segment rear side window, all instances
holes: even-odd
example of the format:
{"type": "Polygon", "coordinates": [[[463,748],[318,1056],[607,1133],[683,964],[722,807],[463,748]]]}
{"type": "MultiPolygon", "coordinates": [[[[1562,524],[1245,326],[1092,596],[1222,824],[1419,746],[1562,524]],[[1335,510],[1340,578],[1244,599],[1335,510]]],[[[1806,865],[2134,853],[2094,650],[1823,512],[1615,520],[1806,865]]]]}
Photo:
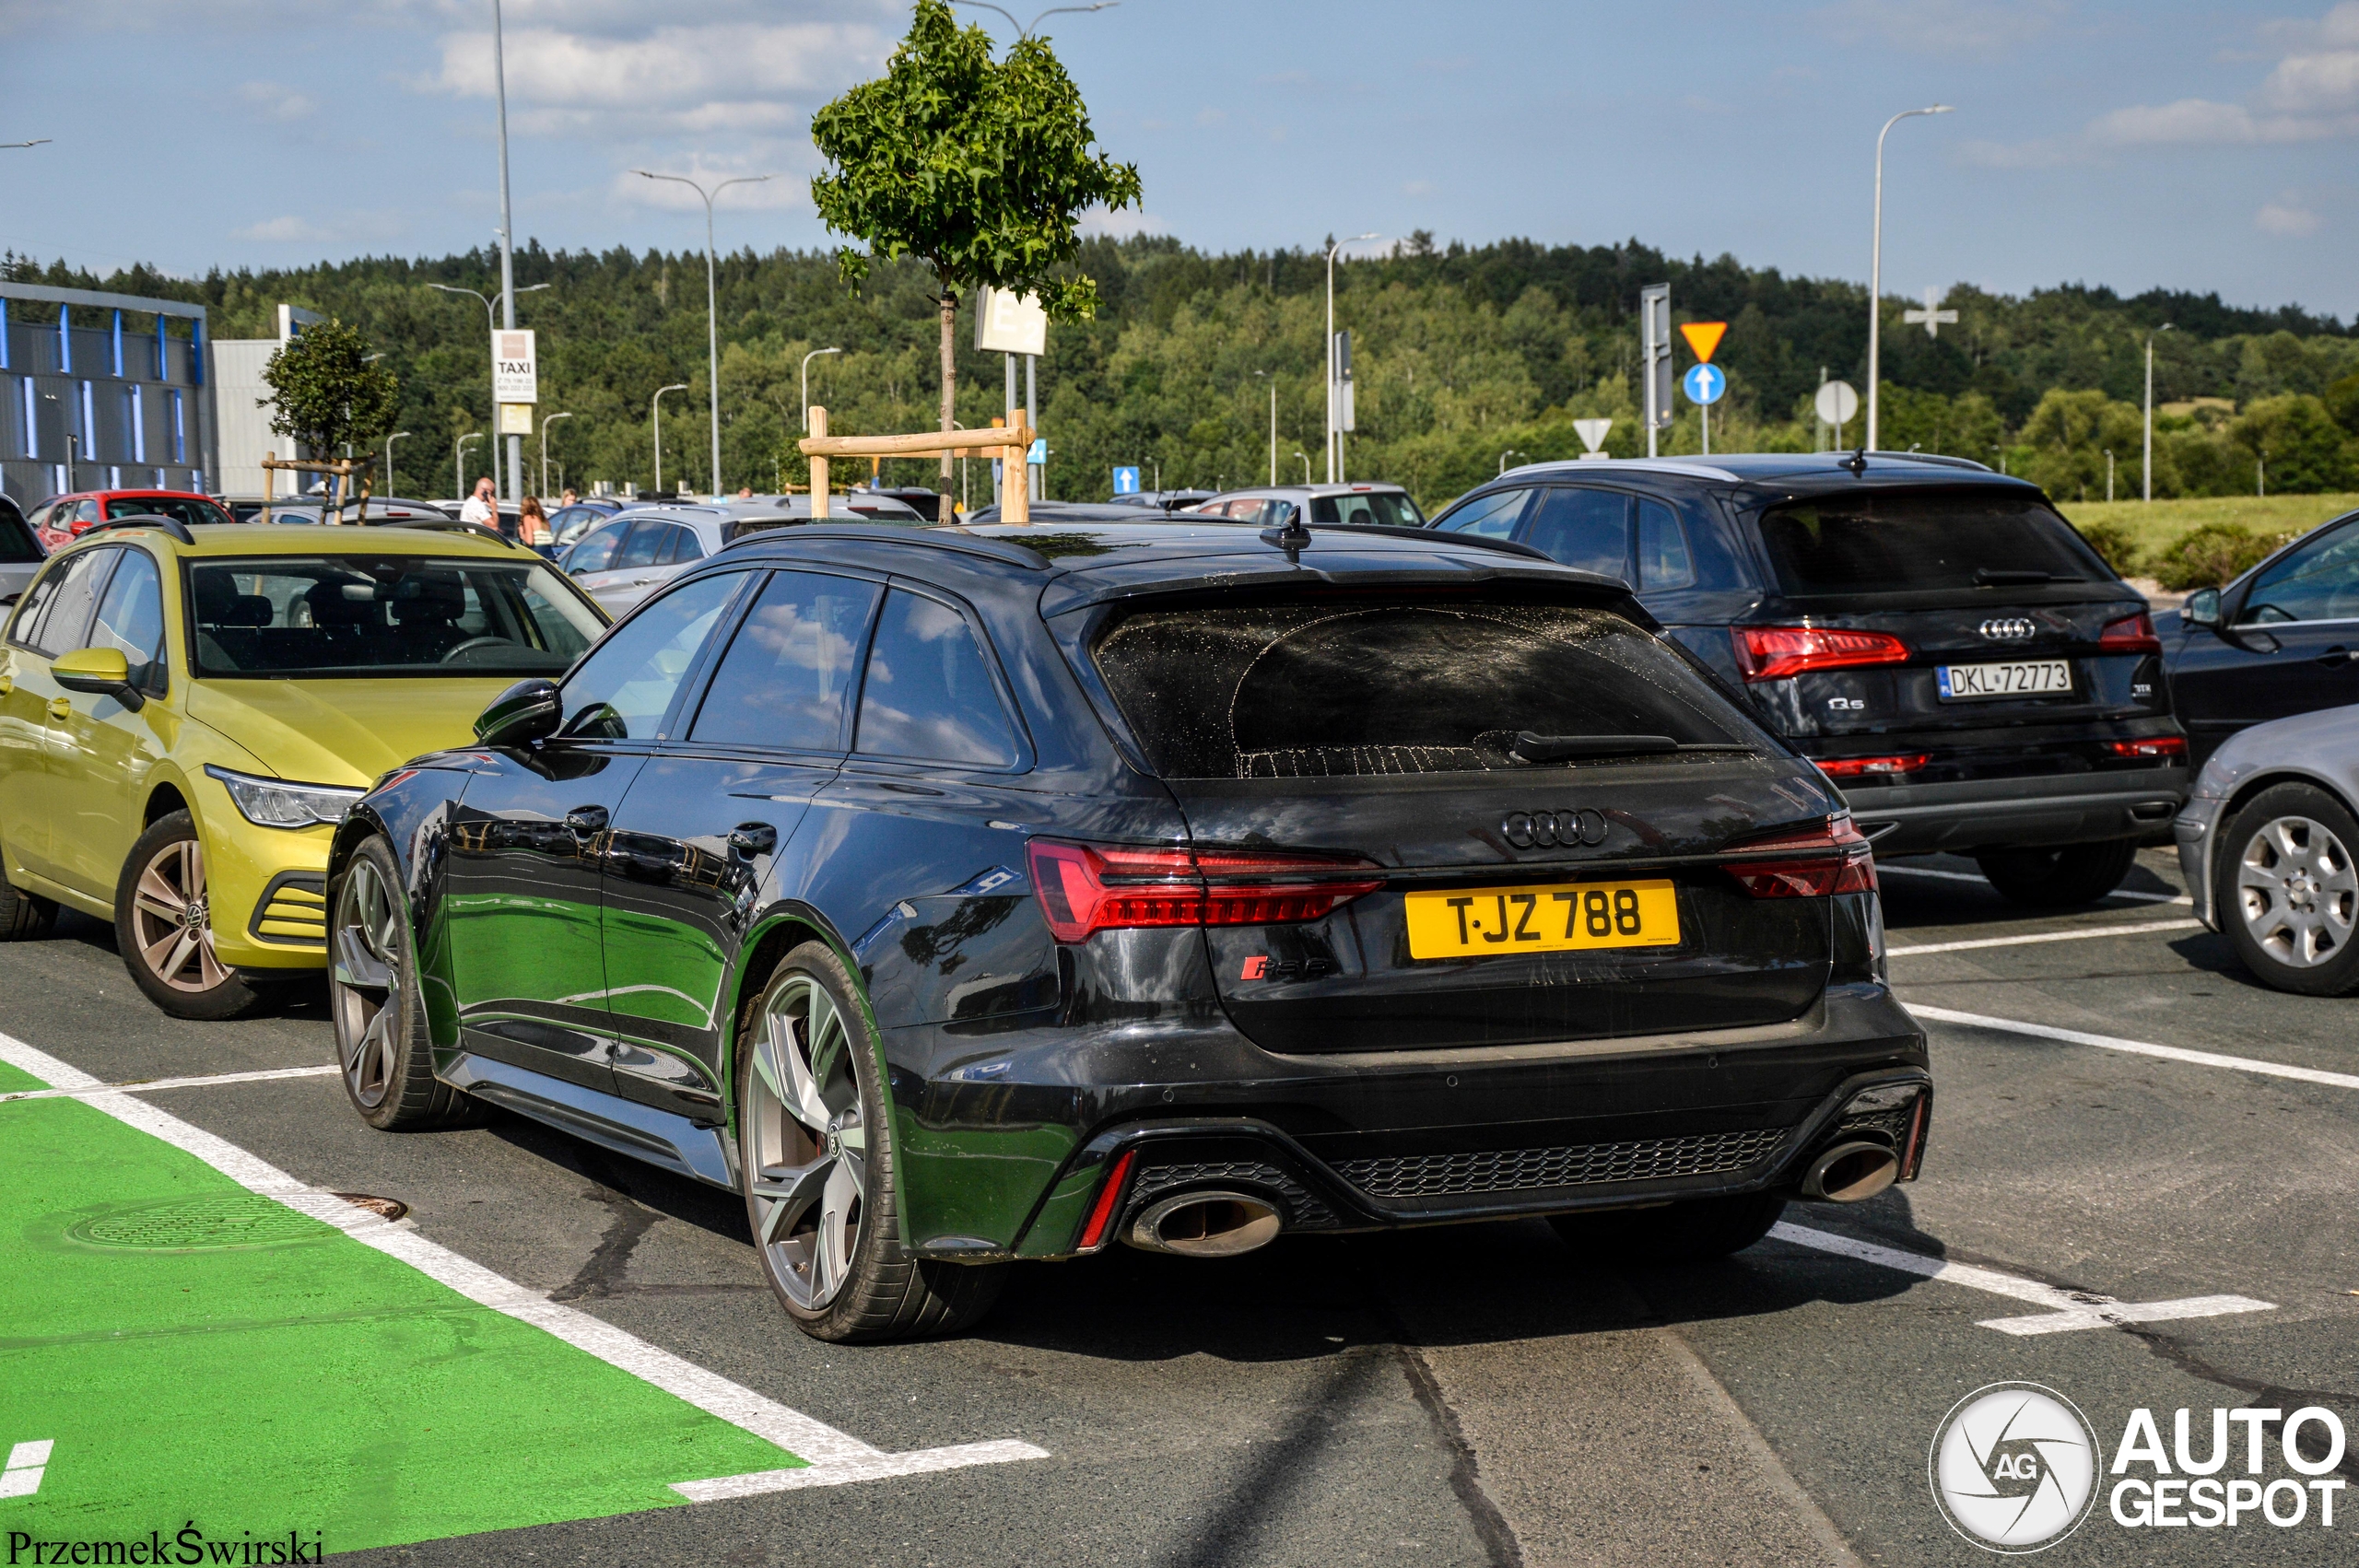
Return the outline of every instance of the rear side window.
{"type": "Polygon", "coordinates": [[[1676,653],[1621,615],[1596,608],[1467,600],[1328,599],[1134,612],[1100,638],[1094,656],[1119,707],[1160,776],[1174,778],[1273,778],[1435,773],[1527,766],[1509,754],[1521,732],[1555,737],[1667,736],[1684,744],[1747,744],[1753,727],[1676,653]]]}
{"type": "Polygon", "coordinates": [[[1621,579],[1627,572],[1629,497],[1621,492],[1557,486],[1543,489],[1525,525],[1522,541],[1566,566],[1621,579]]]}
{"type": "Polygon", "coordinates": [[[2347,527],[2327,537],[2306,544],[2271,567],[2248,593],[2238,616],[2240,625],[2359,619],[2359,527],[2347,527]]]}
{"type": "Polygon", "coordinates": [[[668,542],[669,525],[651,520],[642,520],[633,525],[631,532],[612,564],[612,569],[621,570],[651,567],[658,563],[668,542]]]}
{"type": "Polygon", "coordinates": [[[106,508],[109,520],[144,515],[169,517],[192,528],[212,525],[229,521],[228,515],[211,502],[192,497],[150,497],[110,499],[106,508]]]}
{"type": "Polygon", "coordinates": [[[14,639],[38,653],[53,659],[87,646],[82,639],[100,588],[119,551],[100,548],[74,556],[43,576],[15,630],[14,639]]]}
{"type": "Polygon", "coordinates": [[[608,569],[618,544],[630,525],[625,523],[605,527],[582,538],[573,548],[566,558],[566,569],[572,574],[608,569]]]}
{"type": "Polygon", "coordinates": [[[1373,492],[1314,497],[1311,501],[1311,521],[1318,523],[1414,527],[1423,527],[1425,520],[1403,492],[1373,492]]]}
{"type": "Polygon", "coordinates": [[[1666,591],[1693,587],[1698,579],[1685,532],[1678,515],[1668,505],[1642,498],[1637,503],[1637,549],[1640,591],[1666,591]]]}
{"type": "Polygon", "coordinates": [[[1781,589],[1794,596],[1968,589],[2048,581],[2110,581],[2111,574],[2058,514],[2034,497],[2018,493],[1953,490],[1873,492],[1811,499],[1771,509],[1758,520],[1760,535],[1781,589]]]}
{"type": "Polygon", "coordinates": [[[1435,525],[1443,531],[1470,533],[1477,536],[1503,540],[1511,537],[1533,492],[1528,489],[1517,488],[1493,493],[1474,499],[1449,513],[1435,525]]]}
{"type": "Polygon", "coordinates": [[[773,575],[722,656],[689,735],[696,742],[801,751],[840,752],[850,691],[863,639],[878,596],[877,586],[865,580],[785,570],[773,575]]]}
{"type": "Polygon", "coordinates": [[[1011,768],[1019,758],[1015,733],[990,675],[988,663],[972,628],[957,610],[941,602],[896,589],[889,592],[875,634],[863,685],[855,750],[865,755],[929,759],[984,768],[1011,768]]]}

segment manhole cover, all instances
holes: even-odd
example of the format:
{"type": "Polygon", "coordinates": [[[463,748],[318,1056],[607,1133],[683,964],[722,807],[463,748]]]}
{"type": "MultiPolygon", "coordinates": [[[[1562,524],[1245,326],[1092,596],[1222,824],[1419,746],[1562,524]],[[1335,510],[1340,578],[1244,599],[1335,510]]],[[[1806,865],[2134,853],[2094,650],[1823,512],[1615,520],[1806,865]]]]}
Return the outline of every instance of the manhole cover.
{"type": "Polygon", "coordinates": [[[336,1234],[333,1229],[271,1199],[250,1193],[168,1201],[117,1211],[87,1219],[72,1226],[66,1234],[73,1239],[99,1246],[129,1249],[185,1251],[252,1247],[325,1239],[336,1234]]]}

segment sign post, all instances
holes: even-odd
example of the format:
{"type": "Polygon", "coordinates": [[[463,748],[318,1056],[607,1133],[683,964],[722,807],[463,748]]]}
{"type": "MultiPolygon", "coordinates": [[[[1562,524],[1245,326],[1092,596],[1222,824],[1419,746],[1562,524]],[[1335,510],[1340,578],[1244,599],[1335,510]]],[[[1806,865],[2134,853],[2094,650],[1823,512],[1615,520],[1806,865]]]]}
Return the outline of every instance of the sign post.
{"type": "Polygon", "coordinates": [[[1842,449],[1842,427],[1858,413],[1860,401],[1858,393],[1848,383],[1839,380],[1831,380],[1821,383],[1814,397],[1814,409],[1819,418],[1835,428],[1834,451],[1842,449]]]}
{"type": "Polygon", "coordinates": [[[1649,458],[1657,457],[1659,433],[1672,426],[1673,415],[1670,333],[1670,284],[1645,287],[1641,292],[1642,342],[1641,387],[1642,418],[1647,434],[1649,458]]]}
{"type": "Polygon", "coordinates": [[[1704,455],[1709,455],[1708,407],[1724,394],[1727,382],[1726,374],[1708,362],[1690,367],[1683,380],[1684,390],[1690,402],[1698,406],[1701,422],[1701,448],[1704,455]]]}

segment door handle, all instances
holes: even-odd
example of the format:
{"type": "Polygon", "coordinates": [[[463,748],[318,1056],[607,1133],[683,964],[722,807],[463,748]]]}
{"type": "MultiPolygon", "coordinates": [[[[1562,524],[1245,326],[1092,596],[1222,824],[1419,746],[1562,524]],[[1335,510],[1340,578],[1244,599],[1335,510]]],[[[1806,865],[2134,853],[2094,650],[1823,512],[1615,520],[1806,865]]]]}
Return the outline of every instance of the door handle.
{"type": "Polygon", "coordinates": [[[63,721],[70,718],[72,711],[70,700],[62,695],[50,699],[47,705],[47,712],[53,720],[63,721]]]}
{"type": "Polygon", "coordinates": [[[728,839],[730,848],[740,856],[749,859],[756,856],[770,854],[775,850],[779,835],[773,825],[758,822],[749,822],[740,825],[732,831],[728,839]]]}
{"type": "Polygon", "coordinates": [[[569,812],[564,819],[565,825],[578,835],[587,836],[605,831],[610,820],[609,810],[602,805],[592,804],[577,807],[569,812]]]}
{"type": "Polygon", "coordinates": [[[2314,661],[2321,665],[2331,668],[2343,666],[2351,662],[2353,658],[2352,650],[2344,645],[2333,645],[2314,657],[2314,661]]]}

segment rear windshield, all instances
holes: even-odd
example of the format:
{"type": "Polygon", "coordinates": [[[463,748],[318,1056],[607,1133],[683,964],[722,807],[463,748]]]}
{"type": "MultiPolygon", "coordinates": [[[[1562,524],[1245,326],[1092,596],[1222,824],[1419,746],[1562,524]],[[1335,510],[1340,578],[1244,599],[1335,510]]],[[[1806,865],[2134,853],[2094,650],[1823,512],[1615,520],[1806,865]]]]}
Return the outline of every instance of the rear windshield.
{"type": "Polygon", "coordinates": [[[24,517],[11,505],[0,505],[0,564],[13,565],[37,563],[45,557],[24,517]]]}
{"type": "Polygon", "coordinates": [[[188,579],[197,674],[212,676],[518,676],[562,674],[604,628],[593,610],[548,566],[469,558],[334,556],[193,561],[188,579]]]}
{"type": "Polygon", "coordinates": [[[145,515],[166,516],[192,528],[230,522],[230,517],[210,501],[191,497],[135,497],[110,499],[105,508],[109,520],[145,515]]]}
{"type": "Polygon", "coordinates": [[[1529,766],[1511,755],[1520,734],[1588,738],[1666,736],[1685,744],[1745,745],[1754,729],[1676,653],[1621,615],[1588,607],[1434,599],[1329,600],[1140,611],[1101,637],[1094,655],[1116,701],[1159,776],[1174,778],[1270,778],[1434,773],[1529,766]]]}
{"type": "Polygon", "coordinates": [[[1781,588],[1790,595],[1848,594],[2019,585],[2047,581],[2111,581],[2112,575],[2056,511],[2023,492],[1952,491],[1873,492],[1815,498],[1774,509],[1759,519],[1760,534],[1781,588]]]}
{"type": "Polygon", "coordinates": [[[1406,493],[1373,491],[1365,493],[1317,496],[1310,500],[1311,521],[1319,523],[1413,527],[1422,527],[1425,521],[1406,493]]]}

